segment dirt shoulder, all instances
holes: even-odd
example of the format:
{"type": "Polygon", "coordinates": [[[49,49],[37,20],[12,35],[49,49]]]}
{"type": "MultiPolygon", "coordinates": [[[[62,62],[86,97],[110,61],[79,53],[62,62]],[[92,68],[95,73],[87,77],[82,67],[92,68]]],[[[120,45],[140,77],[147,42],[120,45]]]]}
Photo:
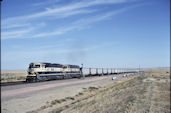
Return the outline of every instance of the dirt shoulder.
{"type": "MultiPolygon", "coordinates": [[[[23,95],[14,96],[8,99],[3,99],[5,100],[1,101],[1,111],[4,113],[25,113],[29,111],[33,111],[37,112],[38,111],[46,106],[50,105],[56,100],[64,99],[68,97],[73,97],[82,92],[86,89],[90,87],[96,87],[100,88],[104,87],[109,84],[113,83],[112,78],[114,76],[116,76],[121,79],[122,77],[118,75],[112,75],[108,76],[104,76],[88,77],[86,79],[76,80],[72,79],[70,80],[56,81],[42,82],[42,83],[28,84],[28,89],[31,88],[37,88],[37,86],[42,86],[40,85],[43,84],[42,87],[49,84],[51,86],[53,86],[59,83],[64,85],[60,87],[56,87],[48,89],[45,88],[44,90],[36,91],[35,91],[31,93],[24,93],[24,95],[22,94],[23,95]],[[85,82],[83,83],[73,84],[65,85],[65,83],[67,84],[72,82],[75,81],[85,82]]],[[[15,85],[13,86],[9,86],[13,88],[8,88],[8,90],[3,89],[5,90],[2,91],[10,91],[15,89],[16,88],[17,88],[17,92],[15,93],[19,93],[18,90],[27,91],[27,89],[25,85],[15,85]]],[[[6,86],[3,88],[7,88],[6,86]]],[[[67,100],[71,100],[73,99],[69,99],[67,100]]],[[[52,109],[48,110],[51,111],[52,109]]]]}
{"type": "Polygon", "coordinates": [[[169,76],[170,74],[168,70],[162,70],[156,71],[149,71],[144,74],[140,76],[133,76],[110,84],[105,87],[92,87],[84,88],[83,91],[74,96],[69,96],[65,98],[61,99],[56,99],[52,101],[38,109],[34,111],[30,111],[33,113],[35,112],[46,113],[48,112],[53,113],[60,113],[58,112],[67,113],[101,113],[121,113],[125,112],[134,113],[142,113],[146,112],[153,113],[159,112],[160,113],[169,113],[170,111],[170,78],[169,76]]]}

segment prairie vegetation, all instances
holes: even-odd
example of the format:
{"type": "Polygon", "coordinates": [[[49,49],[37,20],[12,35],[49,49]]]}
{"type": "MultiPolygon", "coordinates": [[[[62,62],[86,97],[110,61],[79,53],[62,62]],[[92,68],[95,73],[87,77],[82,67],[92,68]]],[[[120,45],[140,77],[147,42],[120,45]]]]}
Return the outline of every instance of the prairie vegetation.
{"type": "Polygon", "coordinates": [[[1,82],[10,82],[21,81],[25,81],[26,79],[27,72],[25,71],[1,71],[1,82]]]}
{"type": "Polygon", "coordinates": [[[123,80],[117,81],[105,87],[91,87],[82,89],[85,91],[79,93],[73,97],[68,97],[64,99],[56,100],[52,101],[49,105],[43,107],[36,111],[31,111],[34,112],[39,112],[44,113],[42,112],[58,113],[62,112],[63,113],[113,113],[126,113],[124,112],[133,113],[170,113],[170,71],[168,70],[149,70],[139,76],[134,76],[122,79],[123,80]]]}

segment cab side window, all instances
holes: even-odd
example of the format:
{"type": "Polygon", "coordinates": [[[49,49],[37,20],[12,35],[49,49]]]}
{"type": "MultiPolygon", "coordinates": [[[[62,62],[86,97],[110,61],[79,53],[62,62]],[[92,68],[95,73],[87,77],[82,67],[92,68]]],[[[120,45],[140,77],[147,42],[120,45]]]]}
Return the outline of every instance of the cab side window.
{"type": "Polygon", "coordinates": [[[40,65],[35,65],[35,68],[40,68],[40,65]]]}

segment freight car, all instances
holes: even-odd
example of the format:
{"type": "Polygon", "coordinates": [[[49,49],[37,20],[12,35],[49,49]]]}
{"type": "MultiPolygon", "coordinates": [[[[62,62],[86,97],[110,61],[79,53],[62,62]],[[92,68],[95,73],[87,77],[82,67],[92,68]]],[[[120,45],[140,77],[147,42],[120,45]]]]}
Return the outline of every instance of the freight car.
{"type": "Polygon", "coordinates": [[[81,77],[81,74],[80,67],[76,65],[65,65],[53,63],[41,63],[37,62],[39,63],[31,63],[29,64],[28,73],[26,80],[28,82],[44,81],[46,80],[59,79],[70,78],[74,78],[77,77],[75,78],[81,77]]]}

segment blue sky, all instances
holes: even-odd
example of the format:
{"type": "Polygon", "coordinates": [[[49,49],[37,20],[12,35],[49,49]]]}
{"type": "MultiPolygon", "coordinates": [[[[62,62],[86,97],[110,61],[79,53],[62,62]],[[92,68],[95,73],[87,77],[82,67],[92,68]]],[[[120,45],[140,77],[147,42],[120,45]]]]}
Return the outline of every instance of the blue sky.
{"type": "Polygon", "coordinates": [[[169,66],[169,62],[170,55],[169,50],[170,42],[169,44],[170,36],[170,0],[3,0],[2,4],[1,35],[1,66],[2,70],[8,70],[27,69],[29,62],[48,62],[66,64],[75,64],[79,65],[83,63],[85,67],[102,67],[106,68],[137,67],[140,65],[142,67],[165,67],[169,66]]]}

